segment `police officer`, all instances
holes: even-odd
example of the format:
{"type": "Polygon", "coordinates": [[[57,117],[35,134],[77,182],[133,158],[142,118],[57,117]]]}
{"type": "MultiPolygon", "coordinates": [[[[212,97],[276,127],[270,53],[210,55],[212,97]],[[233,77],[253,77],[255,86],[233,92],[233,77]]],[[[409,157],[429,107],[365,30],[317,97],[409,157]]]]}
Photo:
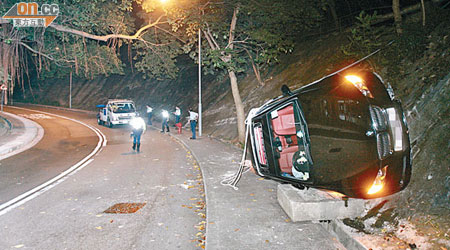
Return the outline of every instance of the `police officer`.
{"type": "Polygon", "coordinates": [[[192,108],[190,108],[189,111],[189,115],[190,125],[192,134],[192,138],[191,136],[190,139],[196,139],[196,128],[198,116],[198,113],[194,112],[192,108]]]}
{"type": "Polygon", "coordinates": [[[170,133],[168,124],[169,118],[169,112],[165,110],[162,110],[162,128],[161,133],[165,133],[164,132],[166,128],[168,133],[169,131],[170,133]]]}
{"type": "Polygon", "coordinates": [[[138,151],[136,152],[140,152],[140,143],[141,135],[145,132],[146,128],[146,125],[144,120],[140,117],[134,117],[130,122],[130,124],[132,128],[132,132],[130,136],[133,137],[133,144],[132,149],[138,151]]]}
{"type": "Polygon", "coordinates": [[[175,124],[179,123],[180,121],[181,113],[181,109],[177,106],[176,105],[175,112],[172,113],[175,115],[175,124]]]}
{"type": "Polygon", "coordinates": [[[146,109],[148,120],[147,124],[148,123],[150,125],[152,125],[152,121],[151,120],[153,112],[153,108],[148,104],[146,105],[146,109]]]}

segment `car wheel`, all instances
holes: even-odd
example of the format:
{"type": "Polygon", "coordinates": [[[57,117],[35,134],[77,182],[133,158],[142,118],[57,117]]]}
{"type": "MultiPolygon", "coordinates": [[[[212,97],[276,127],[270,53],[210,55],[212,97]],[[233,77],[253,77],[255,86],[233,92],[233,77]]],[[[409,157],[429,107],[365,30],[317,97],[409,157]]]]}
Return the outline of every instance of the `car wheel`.
{"type": "Polygon", "coordinates": [[[99,118],[97,118],[97,121],[98,125],[102,125],[103,123],[101,119],[99,118]]]}
{"type": "Polygon", "coordinates": [[[304,185],[300,184],[292,184],[292,186],[300,190],[304,190],[306,187],[304,185]]]}
{"type": "Polygon", "coordinates": [[[112,123],[108,118],[108,126],[109,128],[113,128],[114,125],[112,123]]]}

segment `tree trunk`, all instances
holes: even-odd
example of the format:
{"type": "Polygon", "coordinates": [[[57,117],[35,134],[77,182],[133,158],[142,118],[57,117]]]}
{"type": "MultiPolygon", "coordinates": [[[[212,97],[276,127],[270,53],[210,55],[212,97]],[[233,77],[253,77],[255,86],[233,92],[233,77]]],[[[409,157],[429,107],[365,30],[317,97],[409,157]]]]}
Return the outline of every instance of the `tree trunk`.
{"type": "Polygon", "coordinates": [[[337,31],[340,31],[340,26],[339,21],[336,10],[335,5],[335,1],[333,0],[328,0],[328,4],[330,11],[332,15],[332,17],[335,23],[335,27],[337,31]]]}
{"type": "Polygon", "coordinates": [[[262,81],[259,69],[255,63],[252,56],[251,56],[250,52],[246,49],[245,50],[247,53],[250,59],[255,76],[260,86],[264,86],[264,82],[262,81]]]}
{"type": "MultiPolygon", "coordinates": [[[[3,79],[1,79],[1,81],[0,85],[5,84],[3,85],[7,86],[8,90],[13,87],[9,82],[9,77],[8,62],[10,50],[10,45],[9,45],[4,42],[3,41],[0,45],[0,57],[1,69],[3,72],[3,79]]],[[[5,92],[3,98],[4,104],[8,104],[8,98],[7,91],[0,91],[1,92],[5,92]]]]}
{"type": "MultiPolygon", "coordinates": [[[[245,118],[244,107],[240,95],[238,85],[237,78],[234,71],[228,69],[232,93],[235,104],[236,109],[237,119],[238,134],[239,142],[244,143],[245,141],[245,118]]],[[[234,11],[230,26],[228,48],[233,49],[234,33],[236,27],[237,21],[237,16],[239,12],[239,6],[234,7],[234,11]]],[[[221,58],[225,63],[227,60],[231,60],[231,55],[228,57],[225,56],[221,58]]]]}
{"type": "Polygon", "coordinates": [[[425,5],[424,0],[421,0],[422,12],[422,25],[425,26],[426,24],[426,20],[425,5]]]}
{"type": "Polygon", "coordinates": [[[260,86],[264,86],[264,83],[261,78],[260,72],[258,68],[252,60],[252,67],[255,75],[260,86]]]}
{"type": "Polygon", "coordinates": [[[237,78],[234,71],[228,71],[229,75],[232,93],[236,109],[237,119],[238,134],[239,142],[244,143],[245,141],[245,115],[244,108],[240,95],[239,91],[238,86],[237,78]]]}
{"type": "Polygon", "coordinates": [[[392,6],[394,17],[395,25],[397,34],[399,35],[402,34],[402,26],[401,28],[402,18],[400,8],[399,0],[393,0],[392,6]]]}

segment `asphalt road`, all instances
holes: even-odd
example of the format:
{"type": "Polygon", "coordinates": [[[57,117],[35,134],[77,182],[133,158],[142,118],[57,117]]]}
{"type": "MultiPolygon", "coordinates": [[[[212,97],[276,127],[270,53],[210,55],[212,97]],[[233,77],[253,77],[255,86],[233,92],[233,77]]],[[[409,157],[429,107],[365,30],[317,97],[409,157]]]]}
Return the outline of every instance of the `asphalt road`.
{"type": "Polygon", "coordinates": [[[0,249],[178,249],[198,249],[197,237],[202,220],[202,212],[196,208],[197,202],[203,200],[199,171],[188,152],[172,138],[155,130],[148,130],[142,137],[141,154],[134,153],[131,148],[130,133],[126,127],[108,128],[96,125],[95,115],[33,107],[49,113],[44,114],[27,110],[9,108],[5,111],[26,117],[40,124],[45,130],[44,137],[35,147],[0,162],[0,205],[63,173],[82,160],[87,164],[82,169],[70,173],[42,190],[28,201],[0,216],[0,249]],[[146,204],[135,213],[119,214],[103,213],[110,207],[119,203],[141,203],[146,204]],[[101,147],[99,152],[95,151],[102,139],[92,129],[72,120],[65,119],[59,116],[68,117],[97,128],[105,135],[107,140],[106,147],[101,147]],[[92,154],[90,158],[85,157],[92,154]]]}

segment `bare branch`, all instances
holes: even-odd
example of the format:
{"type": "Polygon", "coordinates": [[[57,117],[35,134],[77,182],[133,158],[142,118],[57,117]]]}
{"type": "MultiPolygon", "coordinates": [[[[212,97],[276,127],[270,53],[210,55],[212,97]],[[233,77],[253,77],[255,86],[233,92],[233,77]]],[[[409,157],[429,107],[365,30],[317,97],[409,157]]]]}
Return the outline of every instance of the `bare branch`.
{"type": "Polygon", "coordinates": [[[140,28],[134,35],[114,34],[103,35],[101,36],[92,34],[82,31],[74,29],[68,27],[53,23],[49,26],[59,31],[71,33],[77,35],[94,40],[101,41],[107,41],[110,39],[116,38],[119,39],[136,40],[140,38],[141,33],[150,28],[160,23],[160,21],[164,15],[161,15],[155,22],[151,23],[140,28]]]}
{"type": "Polygon", "coordinates": [[[248,55],[250,59],[254,73],[260,86],[264,86],[264,83],[261,78],[260,72],[258,67],[255,63],[253,58],[250,52],[246,49],[244,49],[248,55]]]}
{"type": "Polygon", "coordinates": [[[236,27],[237,19],[237,15],[239,12],[239,6],[236,6],[234,10],[232,20],[230,26],[229,37],[229,41],[227,47],[230,47],[228,48],[233,49],[233,43],[232,43],[234,40],[234,32],[236,27]]]}
{"type": "Polygon", "coordinates": [[[187,43],[186,41],[182,39],[178,36],[167,30],[158,26],[159,25],[155,25],[155,29],[156,28],[166,33],[171,35],[183,43],[187,43]]]}
{"type": "Polygon", "coordinates": [[[55,61],[56,64],[57,62],[58,61],[62,61],[70,63],[75,62],[74,60],[56,59],[49,55],[43,53],[32,48],[28,45],[27,44],[20,41],[18,41],[18,45],[19,44],[26,48],[32,52],[36,54],[38,54],[50,60],[55,61]]]}
{"type": "Polygon", "coordinates": [[[221,49],[217,47],[216,46],[213,41],[212,39],[213,39],[210,33],[204,30],[203,29],[204,36],[205,36],[207,40],[209,45],[210,45],[211,49],[216,50],[221,49]]]}
{"type": "Polygon", "coordinates": [[[220,48],[220,47],[217,42],[214,38],[213,34],[212,36],[208,23],[207,25],[207,35],[205,32],[205,36],[206,34],[208,39],[208,35],[211,40],[214,46],[211,46],[211,48],[215,50],[219,50],[220,48]]]}
{"type": "Polygon", "coordinates": [[[249,37],[245,38],[244,40],[240,41],[232,41],[225,47],[228,48],[231,46],[229,45],[236,44],[250,44],[246,42],[249,38],[249,37]]]}

